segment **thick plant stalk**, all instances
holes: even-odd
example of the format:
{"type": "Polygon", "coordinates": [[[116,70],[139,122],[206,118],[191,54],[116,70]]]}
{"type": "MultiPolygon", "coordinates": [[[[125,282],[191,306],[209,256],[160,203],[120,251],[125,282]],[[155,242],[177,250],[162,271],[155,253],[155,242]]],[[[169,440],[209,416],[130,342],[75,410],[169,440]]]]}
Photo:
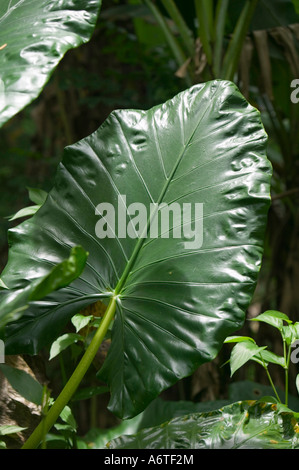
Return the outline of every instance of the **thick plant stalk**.
{"type": "MultiPolygon", "coordinates": [[[[169,27],[163,16],[160,11],[154,3],[150,0],[143,0],[144,2],[152,13],[165,36],[165,38],[173,54],[178,65],[181,66],[186,63],[188,57],[184,53],[178,42],[169,27]]],[[[192,86],[192,81],[188,73],[186,76],[186,81],[188,86],[192,86]]]]}
{"type": "Polygon", "coordinates": [[[53,405],[47,414],[24,444],[22,448],[25,449],[30,449],[37,448],[44,436],[51,428],[55,423],[63,409],[68,403],[78,387],[92,362],[107,332],[109,326],[115,314],[117,297],[113,296],[111,299],[100,325],[87,349],[77,367],[53,405]]]}
{"type": "Polygon", "coordinates": [[[229,0],[219,0],[217,6],[215,24],[215,40],[214,49],[213,68],[216,79],[221,76],[221,64],[223,49],[223,43],[225,28],[225,24],[228,6],[229,4],[229,0]]]}
{"type": "Polygon", "coordinates": [[[198,35],[202,43],[204,51],[206,55],[208,63],[211,67],[213,60],[212,44],[214,39],[213,22],[213,2],[209,0],[195,0],[195,7],[199,25],[198,26],[198,35]]]}
{"type": "Polygon", "coordinates": [[[161,0],[164,7],[168,12],[168,13],[176,25],[179,31],[187,52],[190,57],[193,57],[194,53],[194,42],[192,38],[191,33],[188,27],[177,6],[173,0],[161,0]]]}
{"type": "Polygon", "coordinates": [[[240,16],[235,27],[232,38],[229,44],[224,60],[223,64],[222,77],[226,80],[233,80],[234,75],[237,69],[239,59],[244,41],[252,18],[258,3],[258,0],[248,0],[244,6],[240,16]]]}

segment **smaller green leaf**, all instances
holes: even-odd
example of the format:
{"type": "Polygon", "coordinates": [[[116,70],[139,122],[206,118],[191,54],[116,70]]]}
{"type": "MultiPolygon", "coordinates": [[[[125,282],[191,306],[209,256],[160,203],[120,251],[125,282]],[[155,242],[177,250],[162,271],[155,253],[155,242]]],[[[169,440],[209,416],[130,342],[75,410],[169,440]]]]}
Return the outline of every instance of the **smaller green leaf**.
{"type": "Polygon", "coordinates": [[[6,449],[7,447],[5,442],[4,441],[0,441],[0,449],[6,449]]]}
{"type": "Polygon", "coordinates": [[[278,402],[277,398],[270,396],[265,396],[261,397],[258,401],[259,402],[266,403],[270,403],[277,404],[278,402]]]}
{"type": "Polygon", "coordinates": [[[272,310],[268,310],[258,316],[258,317],[251,319],[251,321],[260,321],[268,324],[274,327],[279,329],[281,331],[283,327],[283,321],[285,321],[289,323],[292,323],[289,319],[284,313],[277,311],[272,310]]]}
{"type": "Polygon", "coordinates": [[[224,343],[232,343],[236,342],[237,343],[239,342],[250,341],[254,343],[256,342],[250,337],[244,336],[230,336],[225,339],[224,343]]]}
{"type": "Polygon", "coordinates": [[[40,206],[44,203],[48,195],[46,191],[39,189],[27,187],[27,188],[29,192],[29,199],[36,204],[40,206]]]}
{"type": "Polygon", "coordinates": [[[82,314],[77,314],[72,317],[71,321],[74,326],[76,330],[76,333],[88,325],[93,319],[93,315],[86,316],[82,314]]]}
{"type": "Polygon", "coordinates": [[[53,268],[47,276],[40,282],[36,286],[29,298],[29,300],[40,300],[50,293],[59,289],[67,286],[81,274],[86,262],[88,254],[81,246],[76,246],[71,249],[70,257],[63,261],[53,268]]]}
{"type": "Polygon", "coordinates": [[[51,360],[59,354],[68,347],[73,344],[79,341],[84,341],[84,337],[80,335],[75,333],[67,333],[59,337],[53,342],[51,346],[49,360],[51,360]]]}
{"type": "Polygon", "coordinates": [[[265,363],[273,363],[279,365],[284,368],[286,364],[285,365],[285,361],[284,357],[276,355],[276,354],[270,351],[266,350],[260,352],[260,357],[261,355],[265,363]]]}
{"type": "Polygon", "coordinates": [[[27,429],[26,427],[22,427],[15,425],[3,425],[1,426],[0,427],[0,436],[2,436],[17,433],[27,429]]]}
{"type": "Polygon", "coordinates": [[[33,377],[23,370],[11,367],[5,364],[1,364],[0,369],[12,387],[23,397],[27,400],[38,405],[42,405],[43,390],[43,386],[33,378],[33,377]]]}
{"type": "Polygon", "coordinates": [[[297,374],[295,384],[296,382],[296,387],[299,395],[299,374],[297,374]]]}
{"type": "Polygon", "coordinates": [[[298,323],[288,325],[283,327],[282,330],[282,334],[283,338],[288,346],[290,345],[299,338],[299,323],[297,322],[298,323]]]}
{"type": "Polygon", "coordinates": [[[13,215],[8,217],[8,220],[11,221],[16,220],[16,219],[30,216],[34,215],[40,208],[42,206],[38,205],[32,205],[34,206],[29,206],[21,209],[16,213],[13,215]]]}
{"type": "Polygon", "coordinates": [[[55,423],[54,426],[55,429],[63,434],[66,432],[73,432],[73,431],[72,427],[67,424],[57,423],[55,423]]]}
{"type": "Polygon", "coordinates": [[[66,405],[60,414],[60,417],[62,420],[63,421],[70,426],[71,430],[76,431],[77,427],[77,424],[70,407],[66,405]]]}
{"type": "Polygon", "coordinates": [[[256,356],[263,350],[267,347],[259,347],[254,343],[250,341],[243,341],[236,344],[232,350],[231,355],[230,362],[231,372],[231,376],[241,367],[255,356],[256,356]]]}

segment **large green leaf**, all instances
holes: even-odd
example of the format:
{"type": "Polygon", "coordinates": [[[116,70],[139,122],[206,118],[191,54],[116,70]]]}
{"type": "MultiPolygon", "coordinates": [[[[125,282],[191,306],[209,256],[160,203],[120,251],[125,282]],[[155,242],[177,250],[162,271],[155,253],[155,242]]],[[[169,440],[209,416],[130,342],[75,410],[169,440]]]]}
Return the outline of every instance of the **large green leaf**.
{"type": "Polygon", "coordinates": [[[107,303],[113,295],[118,299],[109,352],[99,377],[108,383],[112,394],[109,408],[120,417],[128,418],[137,414],[164,389],[195,370],[199,365],[214,358],[226,337],[242,326],[246,309],[251,299],[260,267],[266,218],[269,202],[270,165],[265,155],[266,136],[257,110],[248,104],[233,83],[218,80],[190,88],[163,104],[147,111],[125,110],[113,112],[94,134],[67,148],[56,178],[56,182],[45,203],[33,217],[10,231],[10,259],[1,279],[11,289],[19,288],[47,272],[53,264],[62,259],[73,244],[81,244],[90,254],[82,275],[68,287],[48,296],[45,300],[34,305],[17,322],[8,324],[6,330],[6,353],[36,353],[41,347],[54,340],[68,320],[81,309],[99,300],[107,303]],[[111,203],[119,217],[124,209],[125,197],[127,206],[133,203],[142,203],[149,213],[150,204],[189,203],[192,208],[192,220],[200,236],[199,222],[203,222],[203,244],[196,247],[187,247],[188,235],[176,238],[172,237],[174,228],[182,227],[178,217],[171,222],[170,229],[159,235],[135,238],[119,233],[117,237],[99,239],[95,226],[103,221],[97,212],[98,203],[111,203]],[[194,213],[195,203],[203,203],[203,216],[194,213]]]}
{"type": "Polygon", "coordinates": [[[48,0],[1,0],[0,5],[0,127],[10,118],[36,98],[49,78],[51,73],[67,50],[76,47],[89,40],[96,23],[101,0],[62,0],[58,1],[48,0]]]}
{"type": "Polygon", "coordinates": [[[257,402],[238,402],[224,407],[218,410],[206,413],[197,413],[176,418],[159,426],[142,430],[136,435],[119,437],[108,444],[109,449],[299,449],[299,426],[298,419],[290,412],[282,412],[277,409],[276,405],[257,402]]]}

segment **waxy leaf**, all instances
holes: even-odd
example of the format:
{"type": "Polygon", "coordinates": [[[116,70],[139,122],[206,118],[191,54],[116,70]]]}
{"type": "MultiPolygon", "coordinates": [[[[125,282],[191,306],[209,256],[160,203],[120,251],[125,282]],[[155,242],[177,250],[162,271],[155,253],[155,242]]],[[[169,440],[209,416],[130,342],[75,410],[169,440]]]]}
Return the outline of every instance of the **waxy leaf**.
{"type": "Polygon", "coordinates": [[[299,449],[299,425],[298,418],[289,410],[282,412],[284,408],[274,404],[251,401],[247,401],[225,406],[221,409],[205,413],[196,413],[176,418],[159,426],[141,430],[137,435],[123,436],[110,441],[107,445],[110,450],[117,449],[299,449]]]}
{"type": "Polygon", "coordinates": [[[55,339],[72,316],[91,304],[100,301],[107,304],[112,297],[117,299],[110,349],[98,377],[108,384],[111,392],[110,410],[122,418],[129,418],[139,413],[160,393],[181,378],[191,374],[199,365],[215,358],[225,338],[243,326],[246,309],[251,300],[261,263],[265,227],[270,198],[271,167],[265,155],[266,136],[257,110],[247,103],[233,83],[216,80],[190,88],[163,104],[148,110],[122,110],[113,112],[95,133],[66,149],[58,171],[55,184],[46,201],[33,217],[10,231],[10,259],[1,279],[11,289],[15,289],[48,272],[53,263],[58,263],[73,244],[79,244],[90,252],[83,274],[69,286],[50,295],[41,302],[34,304],[17,322],[8,324],[6,330],[6,351],[34,353],[55,339]]]}
{"type": "Polygon", "coordinates": [[[262,322],[266,323],[282,331],[283,325],[283,321],[284,321],[288,323],[292,323],[289,319],[287,315],[281,312],[272,310],[270,310],[261,314],[256,317],[251,319],[251,321],[255,321],[262,322]]]}
{"type": "Polygon", "coordinates": [[[241,367],[254,357],[258,357],[256,358],[260,360],[259,353],[267,347],[259,347],[254,343],[250,341],[244,341],[236,344],[232,350],[230,360],[231,376],[241,367]]]}
{"type": "Polygon", "coordinates": [[[61,0],[57,1],[49,0],[1,0],[0,5],[0,127],[8,120],[37,97],[49,78],[52,72],[67,51],[88,41],[94,29],[98,15],[101,0],[61,0]]]}
{"type": "Polygon", "coordinates": [[[268,365],[268,363],[272,363],[278,365],[279,365],[284,368],[286,367],[285,360],[283,356],[279,356],[272,352],[265,349],[266,350],[261,351],[260,354],[261,357],[265,364],[268,365]]]}
{"type": "Polygon", "coordinates": [[[41,206],[45,201],[47,197],[47,192],[43,190],[35,188],[27,188],[29,193],[29,199],[37,205],[41,206]]]}
{"type": "MultiPolygon", "coordinates": [[[[4,426],[0,426],[0,436],[17,433],[27,429],[27,428],[22,427],[15,425],[2,425],[4,426]]],[[[1,441],[0,443],[0,449],[1,447],[1,441]]]]}
{"type": "Polygon", "coordinates": [[[251,341],[249,342],[255,343],[255,342],[251,337],[243,336],[230,336],[225,339],[224,343],[233,343],[246,342],[251,341]]]}
{"type": "Polygon", "coordinates": [[[287,345],[290,345],[297,340],[299,340],[299,322],[295,322],[294,324],[290,324],[282,327],[282,333],[283,337],[286,342],[287,345]]]}
{"type": "Polygon", "coordinates": [[[76,333],[66,333],[58,338],[52,343],[50,351],[49,360],[50,360],[57,356],[60,352],[64,350],[71,345],[79,341],[84,341],[84,337],[76,333]]]}

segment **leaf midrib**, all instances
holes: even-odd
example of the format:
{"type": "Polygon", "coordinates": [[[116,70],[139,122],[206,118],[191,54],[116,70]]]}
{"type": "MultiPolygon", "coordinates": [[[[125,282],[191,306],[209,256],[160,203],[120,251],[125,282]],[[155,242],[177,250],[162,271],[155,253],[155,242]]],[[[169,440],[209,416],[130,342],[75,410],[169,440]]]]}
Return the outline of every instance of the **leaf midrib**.
{"type": "Polygon", "coordinates": [[[210,106],[210,103],[214,98],[219,88],[217,87],[213,95],[207,104],[206,108],[203,113],[201,117],[195,127],[188,140],[185,144],[183,142],[183,149],[178,158],[169,176],[164,185],[156,203],[155,210],[151,212],[147,220],[147,223],[144,229],[143,233],[138,240],[121,277],[120,278],[115,288],[114,292],[115,296],[120,295],[123,288],[130,274],[132,266],[133,266],[147,238],[142,235],[148,232],[151,222],[155,216],[160,205],[164,197],[185,154],[192,139],[210,106]]]}

